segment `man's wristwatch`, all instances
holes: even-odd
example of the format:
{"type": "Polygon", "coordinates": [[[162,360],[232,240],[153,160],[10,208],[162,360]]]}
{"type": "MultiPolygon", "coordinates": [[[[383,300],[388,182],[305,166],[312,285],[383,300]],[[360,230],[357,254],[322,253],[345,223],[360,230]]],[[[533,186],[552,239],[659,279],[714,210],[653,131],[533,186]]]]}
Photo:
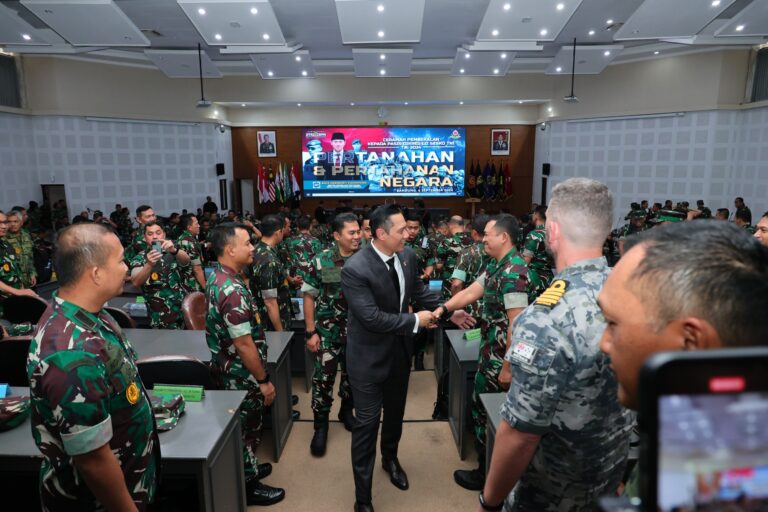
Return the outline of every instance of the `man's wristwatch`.
{"type": "Polygon", "coordinates": [[[499,512],[503,510],[504,500],[501,501],[501,503],[495,506],[490,505],[486,503],[482,490],[479,494],[479,502],[483,510],[491,512],[499,512]]]}
{"type": "Polygon", "coordinates": [[[451,313],[446,306],[445,303],[440,303],[437,308],[442,308],[443,310],[442,314],[440,316],[439,320],[444,321],[449,319],[451,315],[451,313]]]}
{"type": "Polygon", "coordinates": [[[315,330],[311,330],[313,331],[306,331],[305,335],[305,339],[308,340],[312,338],[313,336],[317,334],[317,331],[315,330]]]}
{"type": "Polygon", "coordinates": [[[265,376],[264,379],[258,380],[260,379],[257,379],[257,383],[260,385],[262,384],[266,384],[270,382],[270,376],[268,372],[265,372],[265,376]]]}

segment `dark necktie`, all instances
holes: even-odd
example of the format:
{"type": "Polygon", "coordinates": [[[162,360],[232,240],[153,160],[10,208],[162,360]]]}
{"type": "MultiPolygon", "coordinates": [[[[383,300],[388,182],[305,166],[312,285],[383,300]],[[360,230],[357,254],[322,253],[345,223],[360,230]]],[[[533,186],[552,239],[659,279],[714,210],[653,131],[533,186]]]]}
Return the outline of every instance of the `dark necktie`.
{"type": "Polygon", "coordinates": [[[390,277],[395,287],[397,297],[398,301],[398,310],[400,307],[400,292],[401,294],[399,279],[395,267],[395,256],[386,261],[389,268],[390,277]]]}
{"type": "Polygon", "coordinates": [[[341,163],[340,160],[340,156],[337,152],[335,155],[335,164],[333,164],[337,167],[340,167],[341,163]]]}

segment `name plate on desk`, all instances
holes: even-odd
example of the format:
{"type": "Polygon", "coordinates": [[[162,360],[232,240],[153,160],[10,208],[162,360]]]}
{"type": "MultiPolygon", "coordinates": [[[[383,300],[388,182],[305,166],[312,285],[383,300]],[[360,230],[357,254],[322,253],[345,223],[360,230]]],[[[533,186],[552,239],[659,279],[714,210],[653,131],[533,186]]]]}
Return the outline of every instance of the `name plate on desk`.
{"type": "Polygon", "coordinates": [[[467,341],[476,341],[481,339],[482,337],[482,333],[480,328],[476,328],[476,329],[469,330],[465,332],[464,331],[463,338],[467,341]]]}
{"type": "Polygon", "coordinates": [[[157,384],[156,384],[151,392],[157,396],[164,396],[183,395],[184,400],[192,402],[200,402],[204,396],[204,390],[202,386],[157,384]]]}

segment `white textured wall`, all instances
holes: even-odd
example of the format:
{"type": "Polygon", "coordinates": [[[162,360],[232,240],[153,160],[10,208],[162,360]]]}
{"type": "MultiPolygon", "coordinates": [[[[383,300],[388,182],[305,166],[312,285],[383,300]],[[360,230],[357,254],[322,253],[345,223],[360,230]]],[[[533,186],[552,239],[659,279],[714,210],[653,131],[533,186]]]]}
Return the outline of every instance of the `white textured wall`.
{"type": "Polygon", "coordinates": [[[588,122],[552,121],[544,132],[537,132],[534,189],[534,202],[539,196],[538,186],[543,162],[552,163],[548,189],[567,178],[578,176],[594,178],[607,184],[615,195],[616,203],[614,225],[621,224],[631,202],[646,199],[651,203],[670,199],[674,202],[689,201],[693,207],[697,199],[704,199],[709,208],[727,207],[733,212],[733,198],[741,195],[756,217],[768,209],[768,108],[750,110],[689,112],[682,116],[588,122]]]}

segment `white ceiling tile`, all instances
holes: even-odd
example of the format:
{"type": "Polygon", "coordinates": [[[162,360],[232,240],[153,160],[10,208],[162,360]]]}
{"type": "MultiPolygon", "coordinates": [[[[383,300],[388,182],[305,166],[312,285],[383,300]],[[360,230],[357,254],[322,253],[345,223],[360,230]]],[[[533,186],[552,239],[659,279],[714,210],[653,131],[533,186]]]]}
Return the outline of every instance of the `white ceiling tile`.
{"type": "MultiPolygon", "coordinates": [[[[195,50],[144,50],[144,52],[151,61],[165,74],[171,78],[195,78],[199,77],[200,62],[198,60],[198,52],[195,50]]],[[[206,53],[202,51],[200,60],[202,64],[202,72],[204,78],[220,78],[222,75],[216,66],[206,53]]]]}
{"type": "Polygon", "coordinates": [[[755,0],[734,17],[715,32],[715,36],[719,37],[732,36],[737,36],[741,37],[748,36],[764,36],[768,35],[768,2],[765,1],[755,0]],[[741,26],[741,30],[736,29],[741,26]]]}
{"type": "MultiPolygon", "coordinates": [[[[593,46],[577,46],[575,58],[576,64],[575,63],[576,74],[600,74],[621,52],[624,46],[614,45],[598,45],[593,46]]],[[[573,61],[573,45],[562,47],[544,72],[547,74],[556,75],[570,75],[573,61]]]]}
{"type": "Polygon", "coordinates": [[[235,45],[284,45],[286,41],[273,9],[268,0],[177,0],[178,4],[208,45],[216,46],[235,45]]]}
{"type": "Polygon", "coordinates": [[[411,66],[413,51],[409,49],[353,49],[353,58],[354,62],[355,76],[360,77],[408,77],[411,73],[411,66]],[[380,74],[383,69],[385,74],[380,74]],[[384,59],[380,58],[384,55],[384,59]]]}
{"type": "Polygon", "coordinates": [[[422,35],[422,29],[424,14],[425,0],[335,0],[337,15],[343,43],[348,44],[371,44],[420,42],[422,35]],[[383,10],[378,9],[383,6],[383,10]]]}
{"type": "Polygon", "coordinates": [[[556,41],[565,44],[572,44],[574,37],[579,43],[602,44],[612,44],[617,24],[624,23],[637,9],[644,0],[583,0],[583,1],[565,27],[560,33],[556,41]],[[607,20],[613,20],[612,24],[607,24],[607,20]]]}
{"type": "Polygon", "coordinates": [[[733,3],[736,0],[721,0],[713,5],[713,0],[676,0],[672,2],[668,0],[646,0],[624,24],[616,33],[614,40],[632,40],[685,37],[696,35],[733,3]]]}
{"type": "Polygon", "coordinates": [[[514,40],[533,41],[554,41],[583,0],[491,0],[477,34],[476,39],[480,41],[514,40]]]}
{"type": "Polygon", "coordinates": [[[515,56],[515,52],[469,52],[462,48],[457,51],[451,70],[451,74],[457,76],[505,76],[515,56]]]}
{"type": "Polygon", "coordinates": [[[0,44],[23,45],[49,45],[49,43],[41,38],[37,33],[37,30],[28,23],[19,17],[16,12],[9,8],[0,4],[0,44]],[[25,33],[30,39],[22,37],[25,33]]]}
{"type": "Polygon", "coordinates": [[[309,78],[313,78],[316,76],[314,66],[310,55],[308,51],[299,51],[292,54],[259,54],[249,56],[263,79],[309,78]]]}
{"type": "Polygon", "coordinates": [[[135,25],[112,0],[20,0],[23,5],[70,43],[75,46],[115,46],[119,47],[142,46],[150,46],[150,42],[135,25]]]}

